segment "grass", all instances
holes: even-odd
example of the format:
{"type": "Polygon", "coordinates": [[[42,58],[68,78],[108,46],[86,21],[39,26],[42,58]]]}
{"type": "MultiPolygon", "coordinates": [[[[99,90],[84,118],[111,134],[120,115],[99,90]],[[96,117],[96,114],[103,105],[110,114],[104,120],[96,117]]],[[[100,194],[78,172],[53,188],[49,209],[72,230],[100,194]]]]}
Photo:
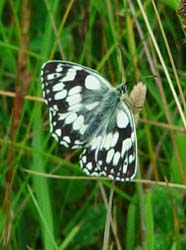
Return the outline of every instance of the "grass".
{"type": "Polygon", "coordinates": [[[109,214],[107,213],[109,192],[112,188],[111,182],[102,178],[85,177],[79,166],[79,153],[59,146],[49,134],[48,112],[41,97],[40,67],[47,59],[63,59],[79,63],[98,70],[115,86],[121,82],[122,77],[129,82],[129,91],[141,78],[147,87],[147,96],[137,129],[139,166],[137,176],[133,182],[115,183],[112,210],[110,218],[111,230],[106,236],[109,240],[104,249],[148,250],[171,249],[181,250],[186,248],[186,208],[185,204],[186,176],[186,158],[185,153],[186,139],[185,56],[185,20],[178,16],[179,1],[133,1],[93,1],[73,0],[67,1],[48,0],[40,1],[1,1],[0,6],[1,21],[0,26],[0,133],[0,185],[1,189],[0,224],[0,248],[17,250],[27,249],[64,250],[103,249],[106,216],[108,221],[109,214]],[[121,64],[119,48],[122,56],[121,64]]]}

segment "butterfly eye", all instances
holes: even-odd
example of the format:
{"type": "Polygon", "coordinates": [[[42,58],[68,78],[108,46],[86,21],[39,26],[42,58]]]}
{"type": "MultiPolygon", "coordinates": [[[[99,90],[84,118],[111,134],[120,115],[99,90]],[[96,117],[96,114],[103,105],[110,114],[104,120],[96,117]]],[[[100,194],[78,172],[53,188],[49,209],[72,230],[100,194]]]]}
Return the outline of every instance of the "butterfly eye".
{"type": "Polygon", "coordinates": [[[62,61],[49,61],[43,65],[41,72],[41,77],[43,92],[43,96],[49,109],[50,127],[50,131],[53,137],[62,145],[73,149],[78,148],[85,148],[80,156],[80,166],[86,174],[93,176],[105,176],[118,181],[124,181],[131,180],[135,176],[137,165],[137,143],[135,125],[133,115],[128,105],[119,97],[127,92],[127,84],[123,84],[114,89],[105,78],[97,72],[91,69],[75,63],[62,61]]]}
{"type": "Polygon", "coordinates": [[[127,83],[123,83],[125,84],[120,85],[117,89],[120,95],[123,95],[127,93],[128,88],[127,83]]]}

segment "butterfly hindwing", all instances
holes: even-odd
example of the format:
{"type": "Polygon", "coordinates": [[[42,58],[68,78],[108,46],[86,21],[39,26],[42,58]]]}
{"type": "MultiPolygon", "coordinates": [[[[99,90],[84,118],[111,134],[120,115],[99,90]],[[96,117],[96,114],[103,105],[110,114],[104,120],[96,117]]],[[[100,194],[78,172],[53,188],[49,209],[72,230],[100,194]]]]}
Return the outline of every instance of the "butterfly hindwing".
{"type": "Polygon", "coordinates": [[[116,111],[116,113],[112,115],[111,119],[113,119],[112,123],[114,123],[113,128],[109,131],[106,127],[104,132],[100,135],[92,139],[89,144],[84,150],[80,157],[80,163],[81,167],[88,175],[99,176],[107,176],[112,179],[123,181],[132,179],[135,175],[136,171],[137,159],[137,144],[135,128],[135,124],[133,119],[131,119],[131,113],[128,107],[125,103],[122,103],[116,111]]]}

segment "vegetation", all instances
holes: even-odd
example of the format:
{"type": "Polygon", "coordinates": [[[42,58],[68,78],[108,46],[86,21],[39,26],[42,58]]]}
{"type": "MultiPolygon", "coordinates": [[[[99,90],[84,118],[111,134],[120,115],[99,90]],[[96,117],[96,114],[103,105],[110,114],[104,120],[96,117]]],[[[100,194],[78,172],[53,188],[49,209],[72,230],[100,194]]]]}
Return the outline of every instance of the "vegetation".
{"type": "Polygon", "coordinates": [[[180,17],[178,14],[179,0],[154,1],[98,0],[59,1],[55,0],[30,1],[26,0],[7,1],[1,0],[0,5],[0,103],[0,178],[1,198],[0,217],[0,248],[16,250],[28,249],[61,250],[68,249],[75,250],[102,249],[107,208],[107,202],[111,187],[111,182],[102,178],[94,178],[84,175],[79,166],[79,152],[66,149],[55,142],[49,132],[48,110],[43,103],[40,78],[41,64],[50,59],[62,59],[79,63],[98,70],[115,86],[120,83],[124,72],[124,80],[129,82],[129,92],[140,79],[147,85],[147,96],[137,129],[139,166],[136,179],[132,182],[116,183],[114,191],[112,213],[112,224],[109,239],[108,249],[146,250],[181,250],[186,249],[186,204],[185,200],[186,180],[186,120],[185,57],[186,53],[185,34],[184,5],[180,17]]]}

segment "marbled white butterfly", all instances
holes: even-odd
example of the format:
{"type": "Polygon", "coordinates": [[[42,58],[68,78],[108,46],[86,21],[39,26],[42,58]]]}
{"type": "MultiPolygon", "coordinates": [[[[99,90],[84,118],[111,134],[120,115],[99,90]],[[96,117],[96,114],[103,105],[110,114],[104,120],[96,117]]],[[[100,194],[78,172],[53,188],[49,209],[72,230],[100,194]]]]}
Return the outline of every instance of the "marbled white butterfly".
{"type": "Polygon", "coordinates": [[[112,179],[120,181],[127,181],[133,179],[135,175],[137,166],[137,142],[134,118],[131,110],[126,100],[126,84],[122,84],[114,89],[107,80],[97,72],[89,68],[71,62],[63,61],[48,61],[42,67],[41,76],[43,91],[43,96],[49,109],[50,125],[50,131],[55,139],[61,144],[67,147],[76,148],[85,147],[80,157],[80,163],[81,167],[86,174],[94,176],[106,176],[112,179]]]}

